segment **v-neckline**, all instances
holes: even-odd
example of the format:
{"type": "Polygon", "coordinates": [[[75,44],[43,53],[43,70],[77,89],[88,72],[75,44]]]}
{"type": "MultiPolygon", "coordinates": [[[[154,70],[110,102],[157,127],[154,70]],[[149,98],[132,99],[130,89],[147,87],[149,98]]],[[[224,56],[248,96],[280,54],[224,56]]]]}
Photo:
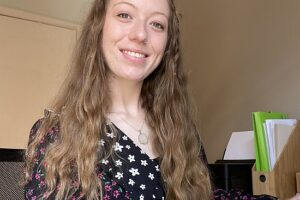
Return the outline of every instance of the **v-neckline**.
{"type": "Polygon", "coordinates": [[[159,161],[159,156],[155,157],[156,158],[152,158],[145,152],[144,151],[140,146],[139,146],[125,133],[115,124],[112,122],[110,122],[117,130],[119,132],[124,136],[126,136],[131,143],[136,147],[138,148],[141,153],[142,151],[144,155],[145,154],[149,160],[154,161],[159,161]]]}

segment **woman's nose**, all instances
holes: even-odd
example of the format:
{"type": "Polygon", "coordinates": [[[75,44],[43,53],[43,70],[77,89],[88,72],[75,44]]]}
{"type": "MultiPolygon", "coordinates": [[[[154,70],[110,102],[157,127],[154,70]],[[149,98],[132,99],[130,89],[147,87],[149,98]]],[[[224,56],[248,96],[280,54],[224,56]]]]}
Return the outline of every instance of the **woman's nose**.
{"type": "Polygon", "coordinates": [[[145,24],[146,23],[144,23],[140,21],[136,21],[131,28],[129,35],[129,39],[133,41],[135,41],[139,43],[146,43],[147,41],[148,34],[147,33],[147,28],[145,24]]]}

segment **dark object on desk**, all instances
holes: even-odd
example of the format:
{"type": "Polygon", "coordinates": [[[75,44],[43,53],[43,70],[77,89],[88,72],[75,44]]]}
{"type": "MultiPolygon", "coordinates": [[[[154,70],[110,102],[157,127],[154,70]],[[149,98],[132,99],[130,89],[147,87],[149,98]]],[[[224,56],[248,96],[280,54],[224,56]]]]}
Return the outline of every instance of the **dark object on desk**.
{"type": "Polygon", "coordinates": [[[243,191],[249,194],[252,194],[252,167],[255,162],[255,160],[217,160],[214,164],[210,164],[208,165],[211,173],[212,180],[216,188],[220,188],[225,190],[228,191],[232,189],[238,189],[243,191]]]}
{"type": "Polygon", "coordinates": [[[15,200],[24,199],[23,188],[24,187],[21,187],[19,183],[21,179],[24,167],[23,156],[24,158],[24,151],[26,150],[12,149],[1,149],[0,147],[0,199],[15,200]]]}

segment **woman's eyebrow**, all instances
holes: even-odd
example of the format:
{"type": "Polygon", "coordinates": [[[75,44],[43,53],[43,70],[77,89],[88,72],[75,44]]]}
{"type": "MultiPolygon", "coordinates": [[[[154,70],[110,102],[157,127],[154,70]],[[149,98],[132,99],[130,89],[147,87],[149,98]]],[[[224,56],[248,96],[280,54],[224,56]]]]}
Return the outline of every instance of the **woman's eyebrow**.
{"type": "Polygon", "coordinates": [[[125,1],[120,1],[122,2],[118,2],[113,5],[113,7],[115,7],[121,4],[125,4],[135,8],[137,7],[133,4],[125,1]]]}
{"type": "MultiPolygon", "coordinates": [[[[136,9],[138,8],[133,4],[129,2],[125,1],[121,1],[116,3],[112,6],[115,7],[122,4],[128,5],[136,9]]],[[[152,15],[162,15],[168,19],[168,15],[161,11],[156,11],[151,14],[152,15]]]]}
{"type": "Polygon", "coordinates": [[[151,14],[153,15],[161,15],[165,17],[167,20],[169,18],[168,15],[163,12],[157,11],[156,11],[151,14]]]}

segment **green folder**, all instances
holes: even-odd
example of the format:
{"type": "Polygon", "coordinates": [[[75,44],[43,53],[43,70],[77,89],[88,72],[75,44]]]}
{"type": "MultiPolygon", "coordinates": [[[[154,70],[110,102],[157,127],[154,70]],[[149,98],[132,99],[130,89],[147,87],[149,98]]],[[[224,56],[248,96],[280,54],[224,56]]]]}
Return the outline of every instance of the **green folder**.
{"type": "Polygon", "coordinates": [[[255,150],[256,162],[256,170],[266,172],[270,171],[268,151],[267,146],[264,128],[264,123],[266,119],[286,119],[287,115],[277,112],[253,112],[252,117],[253,117],[253,121],[254,139],[255,150]]]}

